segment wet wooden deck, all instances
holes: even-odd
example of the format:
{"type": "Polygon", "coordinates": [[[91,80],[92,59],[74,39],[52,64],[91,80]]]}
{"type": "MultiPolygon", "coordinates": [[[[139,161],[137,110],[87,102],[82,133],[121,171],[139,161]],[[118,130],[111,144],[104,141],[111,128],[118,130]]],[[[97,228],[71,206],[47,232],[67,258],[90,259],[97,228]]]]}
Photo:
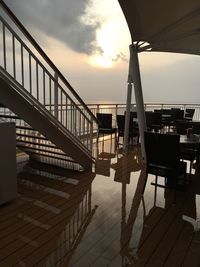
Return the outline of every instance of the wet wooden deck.
{"type": "Polygon", "coordinates": [[[142,165],[139,147],[133,146],[127,155],[123,155],[122,150],[116,147],[113,139],[108,139],[103,142],[100,141],[97,150],[99,156],[96,166],[92,172],[71,172],[39,164],[30,164],[20,165],[18,177],[18,197],[15,201],[0,207],[0,267],[23,266],[38,266],[45,267],[52,266],[87,267],[91,266],[98,267],[111,266],[115,267],[142,266],[158,267],[163,266],[200,266],[200,178],[193,169],[192,184],[183,192],[177,192],[176,204],[173,203],[173,190],[156,188],[150,184],[155,177],[149,176],[144,196],[141,195],[141,190],[144,179],[144,170],[142,165]]]}

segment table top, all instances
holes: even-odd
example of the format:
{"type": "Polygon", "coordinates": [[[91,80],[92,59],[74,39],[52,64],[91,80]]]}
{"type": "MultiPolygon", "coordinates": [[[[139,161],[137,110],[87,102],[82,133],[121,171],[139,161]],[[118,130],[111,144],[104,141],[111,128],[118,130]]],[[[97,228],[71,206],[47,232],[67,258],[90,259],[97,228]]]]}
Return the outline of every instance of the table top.
{"type": "Polygon", "coordinates": [[[172,116],[173,115],[167,114],[162,114],[162,118],[171,118],[172,116]]]}
{"type": "Polygon", "coordinates": [[[200,144],[200,135],[195,134],[191,134],[189,138],[187,135],[180,135],[180,143],[187,144],[200,144]]]}

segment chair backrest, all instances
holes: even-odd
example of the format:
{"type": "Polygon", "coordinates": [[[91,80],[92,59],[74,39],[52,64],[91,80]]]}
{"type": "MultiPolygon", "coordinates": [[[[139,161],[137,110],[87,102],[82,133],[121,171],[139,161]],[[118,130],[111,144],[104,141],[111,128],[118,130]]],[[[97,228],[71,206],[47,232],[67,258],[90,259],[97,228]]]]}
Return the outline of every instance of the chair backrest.
{"type": "Polygon", "coordinates": [[[163,110],[161,109],[154,109],[155,114],[156,113],[160,113],[163,114],[163,110]]]}
{"type": "Polygon", "coordinates": [[[151,164],[155,165],[164,166],[172,168],[176,167],[179,161],[179,145],[180,137],[179,135],[171,134],[164,134],[148,132],[145,132],[144,135],[145,149],[147,160],[147,164],[151,164]]]}
{"type": "Polygon", "coordinates": [[[192,133],[195,134],[200,134],[200,122],[192,122],[188,125],[191,125],[192,129],[192,133]]]}
{"type": "MultiPolygon", "coordinates": [[[[117,115],[117,120],[118,132],[121,134],[123,134],[125,129],[125,115],[117,115]]],[[[133,118],[131,116],[130,118],[129,131],[129,135],[132,134],[133,131],[135,127],[134,126],[133,118]]]]}
{"type": "Polygon", "coordinates": [[[130,116],[133,118],[137,118],[137,112],[136,111],[132,111],[131,113],[130,111],[130,116]]]}
{"type": "Polygon", "coordinates": [[[177,108],[172,108],[171,111],[172,109],[172,113],[173,119],[174,121],[181,120],[184,118],[184,110],[177,108]]]}
{"type": "Polygon", "coordinates": [[[162,109],[163,114],[172,115],[173,111],[170,109],[162,109]]]}
{"type": "Polygon", "coordinates": [[[124,132],[125,126],[125,115],[117,115],[117,121],[118,131],[120,132],[124,132]]]}
{"type": "Polygon", "coordinates": [[[112,114],[102,113],[97,113],[96,116],[99,124],[99,128],[106,129],[112,129],[112,114]]]}
{"type": "Polygon", "coordinates": [[[195,111],[195,109],[191,109],[190,108],[186,109],[186,112],[185,117],[193,118],[195,111]]]}
{"type": "Polygon", "coordinates": [[[153,123],[153,112],[151,111],[145,111],[145,115],[147,128],[151,128],[151,127],[153,123]]]}
{"type": "Polygon", "coordinates": [[[162,114],[158,112],[153,112],[153,124],[156,125],[161,125],[162,121],[162,114]]]}

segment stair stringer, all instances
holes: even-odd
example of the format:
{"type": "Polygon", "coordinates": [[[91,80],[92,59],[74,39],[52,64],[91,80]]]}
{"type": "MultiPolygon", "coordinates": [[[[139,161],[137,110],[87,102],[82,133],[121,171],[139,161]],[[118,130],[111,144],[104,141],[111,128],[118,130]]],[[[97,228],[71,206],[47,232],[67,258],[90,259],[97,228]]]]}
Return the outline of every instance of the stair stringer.
{"type": "Polygon", "coordinates": [[[79,140],[77,139],[66,129],[65,133],[58,127],[59,121],[57,125],[52,121],[47,118],[40,110],[38,110],[37,106],[33,105],[21,94],[16,89],[18,85],[9,83],[0,76],[0,98],[2,103],[25,121],[32,127],[37,130],[48,139],[74,160],[80,164],[85,170],[91,170],[92,166],[93,160],[92,156],[85,150],[84,150],[83,146],[79,140]]]}

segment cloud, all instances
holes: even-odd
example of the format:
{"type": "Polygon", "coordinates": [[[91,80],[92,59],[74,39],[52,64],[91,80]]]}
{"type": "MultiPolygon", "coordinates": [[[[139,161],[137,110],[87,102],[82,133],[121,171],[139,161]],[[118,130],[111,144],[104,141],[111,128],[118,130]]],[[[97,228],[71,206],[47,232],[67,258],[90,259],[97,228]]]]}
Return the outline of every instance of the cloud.
{"type": "Polygon", "coordinates": [[[128,63],[128,58],[126,56],[123,52],[119,52],[115,57],[111,57],[111,59],[114,63],[115,62],[119,60],[123,61],[128,63]]]}
{"type": "Polygon", "coordinates": [[[73,50],[80,53],[84,53],[90,55],[100,50],[100,49],[96,41],[96,32],[100,27],[101,23],[100,18],[98,19],[87,14],[87,10],[91,4],[90,0],[34,0],[19,0],[15,1],[11,0],[5,0],[5,2],[28,29],[33,29],[35,34],[38,36],[38,31],[45,33],[48,36],[58,39],[63,42],[69,47],[73,50]]]}

